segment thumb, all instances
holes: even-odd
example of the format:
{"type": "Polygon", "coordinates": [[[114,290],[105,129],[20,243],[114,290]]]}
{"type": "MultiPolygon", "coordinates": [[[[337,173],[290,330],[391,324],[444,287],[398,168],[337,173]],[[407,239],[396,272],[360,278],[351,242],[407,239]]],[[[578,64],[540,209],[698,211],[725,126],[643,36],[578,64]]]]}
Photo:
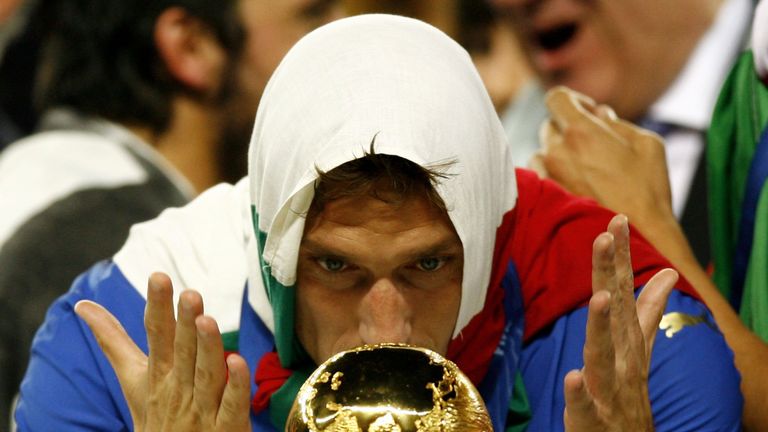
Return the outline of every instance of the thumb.
{"type": "Polygon", "coordinates": [[[138,401],[143,401],[147,391],[147,357],[133,341],[118,320],[102,306],[92,301],[82,300],[77,303],[74,308],[76,314],[88,325],[101,349],[114,369],[129,405],[134,421],[138,419],[144,411],[143,404],[137,405],[138,401]]]}
{"type": "Polygon", "coordinates": [[[646,284],[639,296],[636,305],[639,324],[645,340],[647,359],[650,359],[651,353],[660,322],[665,309],[670,294],[674,286],[678,279],[678,275],[677,271],[667,268],[655,274],[646,284]]]}

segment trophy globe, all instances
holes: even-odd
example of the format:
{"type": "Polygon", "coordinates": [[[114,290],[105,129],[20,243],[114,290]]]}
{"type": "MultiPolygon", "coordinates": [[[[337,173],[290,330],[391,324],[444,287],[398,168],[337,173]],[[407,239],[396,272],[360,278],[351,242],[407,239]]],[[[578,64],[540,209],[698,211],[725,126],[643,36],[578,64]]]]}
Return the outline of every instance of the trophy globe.
{"type": "Polygon", "coordinates": [[[482,398],[467,376],[462,373],[454,363],[427,349],[401,344],[380,344],[364,346],[336,354],[318,367],[302,386],[288,418],[285,431],[293,432],[492,432],[492,426],[482,398]]]}

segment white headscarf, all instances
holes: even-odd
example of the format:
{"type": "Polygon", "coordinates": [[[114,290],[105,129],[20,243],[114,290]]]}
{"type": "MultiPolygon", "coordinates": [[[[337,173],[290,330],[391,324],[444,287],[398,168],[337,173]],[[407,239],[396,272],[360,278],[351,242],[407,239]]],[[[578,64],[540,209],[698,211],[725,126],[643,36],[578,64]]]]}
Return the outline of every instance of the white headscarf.
{"type": "Polygon", "coordinates": [[[763,81],[768,80],[768,2],[761,0],[756,8],[753,21],[752,36],[752,48],[756,70],[758,75],[763,81]]]}
{"type": "Polygon", "coordinates": [[[251,257],[249,301],[268,327],[275,331],[275,319],[266,297],[274,299],[276,291],[295,285],[299,244],[303,233],[306,212],[312,200],[318,168],[326,172],[364,154],[375,137],[375,153],[396,155],[423,166],[455,159],[449,173],[453,175],[436,188],[447,206],[449,215],[464,246],[463,292],[454,337],[482,310],[489,282],[496,230],[504,213],[513,208],[517,194],[513,166],[501,124],[481,80],[465,50],[438,29],[417,20],[389,15],[363,15],[337,21],[322,27],[304,37],[289,52],[270,79],[259,106],[249,154],[250,192],[258,236],[265,239],[260,257],[251,257]]]}

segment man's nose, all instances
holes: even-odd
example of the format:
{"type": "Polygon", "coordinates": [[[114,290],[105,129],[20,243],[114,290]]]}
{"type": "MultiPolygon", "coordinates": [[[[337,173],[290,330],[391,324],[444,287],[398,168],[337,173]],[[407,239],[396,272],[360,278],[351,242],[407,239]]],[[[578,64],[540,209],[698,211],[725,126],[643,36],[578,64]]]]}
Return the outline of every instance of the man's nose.
{"type": "Polygon", "coordinates": [[[361,301],[359,310],[360,320],[359,332],[363,343],[367,344],[388,343],[409,343],[411,336],[411,314],[406,299],[396,285],[390,279],[379,279],[372,286],[361,301]]]}

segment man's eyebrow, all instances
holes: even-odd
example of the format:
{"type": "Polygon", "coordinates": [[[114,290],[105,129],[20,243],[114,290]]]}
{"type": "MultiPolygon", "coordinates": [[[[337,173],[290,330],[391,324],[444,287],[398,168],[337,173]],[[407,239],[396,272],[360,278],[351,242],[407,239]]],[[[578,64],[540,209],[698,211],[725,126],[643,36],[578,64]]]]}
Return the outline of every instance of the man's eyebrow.
{"type": "Polygon", "coordinates": [[[406,254],[414,259],[425,257],[428,257],[459,253],[463,252],[463,248],[461,247],[461,243],[451,238],[447,238],[432,245],[422,248],[410,250],[406,254]]]}
{"type": "MultiPolygon", "coordinates": [[[[463,248],[461,247],[461,243],[453,238],[445,238],[433,244],[418,248],[412,248],[406,251],[402,254],[409,259],[419,259],[419,258],[436,256],[448,254],[458,254],[463,252],[463,248]]],[[[350,253],[337,249],[330,245],[321,244],[310,239],[306,239],[301,242],[301,249],[310,254],[337,257],[347,257],[350,253]]]]}
{"type": "Polygon", "coordinates": [[[347,254],[331,246],[319,243],[310,239],[303,239],[300,244],[300,248],[312,254],[319,255],[335,256],[342,257],[347,254]]]}

